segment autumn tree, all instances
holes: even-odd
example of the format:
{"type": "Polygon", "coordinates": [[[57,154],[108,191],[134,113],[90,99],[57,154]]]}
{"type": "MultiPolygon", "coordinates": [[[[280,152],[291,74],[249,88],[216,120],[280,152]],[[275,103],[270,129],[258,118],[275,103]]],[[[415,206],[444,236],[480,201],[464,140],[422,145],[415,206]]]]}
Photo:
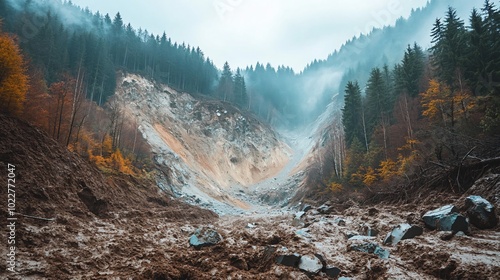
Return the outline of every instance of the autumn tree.
{"type": "Polygon", "coordinates": [[[18,47],[13,38],[1,32],[0,37],[0,112],[9,114],[18,115],[22,112],[23,104],[28,86],[28,79],[25,73],[25,68],[23,58],[18,47]]]}

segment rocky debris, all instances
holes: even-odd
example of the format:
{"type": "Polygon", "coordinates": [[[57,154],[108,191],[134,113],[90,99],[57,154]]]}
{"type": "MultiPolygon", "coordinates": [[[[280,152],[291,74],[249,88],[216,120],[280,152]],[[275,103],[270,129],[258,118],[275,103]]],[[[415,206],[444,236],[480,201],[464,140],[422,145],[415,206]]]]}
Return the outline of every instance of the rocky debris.
{"type": "Polygon", "coordinates": [[[295,214],[295,218],[298,219],[302,219],[304,216],[306,212],[304,211],[300,211],[296,213],[295,214]]]}
{"type": "Polygon", "coordinates": [[[346,226],[346,221],[344,219],[340,218],[335,218],[333,222],[339,226],[346,226]]]}
{"type": "Polygon", "coordinates": [[[317,208],[317,211],[321,214],[329,214],[333,212],[333,211],[332,207],[326,204],[324,204],[322,205],[317,208]]]}
{"type": "Polygon", "coordinates": [[[372,242],[367,242],[361,239],[354,239],[352,238],[348,240],[351,241],[350,245],[348,246],[348,250],[351,251],[357,251],[377,255],[379,258],[384,259],[388,259],[390,254],[389,250],[384,249],[377,244],[372,242]]]}
{"type": "Polygon", "coordinates": [[[306,213],[311,210],[312,210],[312,206],[307,204],[303,204],[305,205],[303,206],[301,211],[305,212],[306,213]]]}
{"type": "Polygon", "coordinates": [[[296,254],[286,255],[281,255],[276,258],[276,263],[279,264],[286,266],[293,267],[298,267],[301,257],[300,255],[295,253],[296,254]]]}
{"type": "Polygon", "coordinates": [[[401,224],[397,226],[386,236],[383,243],[386,245],[390,245],[388,244],[395,246],[399,241],[407,239],[411,239],[422,234],[423,234],[423,228],[418,226],[407,224],[401,224]]]}
{"type": "Polygon", "coordinates": [[[222,241],[222,236],[216,231],[210,228],[198,228],[190,238],[189,240],[189,244],[197,249],[199,249],[203,247],[212,246],[217,244],[222,241]]]}
{"type": "Polygon", "coordinates": [[[366,224],[360,226],[359,231],[362,235],[371,236],[375,237],[376,236],[379,234],[379,231],[371,227],[373,226],[366,224]]]}
{"type": "Polygon", "coordinates": [[[424,214],[423,219],[427,227],[431,229],[436,229],[440,231],[452,231],[457,232],[459,231],[468,232],[469,225],[465,217],[458,213],[458,209],[453,205],[447,205],[440,208],[430,211],[424,214]]]}
{"type": "Polygon", "coordinates": [[[311,255],[312,254],[304,255],[300,255],[296,253],[289,255],[279,255],[276,259],[276,263],[282,265],[299,269],[307,274],[311,276],[323,272],[330,277],[337,277],[341,272],[339,268],[333,267],[327,267],[325,259],[321,255],[317,254],[311,255]]]}
{"type": "Polygon", "coordinates": [[[354,241],[358,241],[371,240],[375,239],[375,237],[369,236],[358,235],[354,235],[350,237],[348,237],[348,240],[354,241]]]}
{"type": "Polygon", "coordinates": [[[473,195],[466,198],[465,205],[467,209],[467,215],[470,219],[470,223],[480,229],[490,229],[495,227],[498,223],[498,218],[495,212],[495,207],[488,201],[480,196],[473,195]]]}
{"type": "Polygon", "coordinates": [[[341,272],[341,270],[339,268],[335,267],[326,267],[324,270],[325,275],[331,278],[335,278],[339,276],[341,272]]]}
{"type": "Polygon", "coordinates": [[[300,229],[295,232],[295,234],[301,237],[308,238],[312,238],[312,236],[309,232],[309,229],[305,228],[301,229],[300,229]]]}
{"type": "Polygon", "coordinates": [[[246,227],[246,228],[250,229],[255,228],[258,226],[254,223],[248,223],[246,227]]]}
{"type": "Polygon", "coordinates": [[[323,268],[323,264],[321,260],[317,257],[313,255],[305,255],[300,258],[298,268],[303,271],[310,274],[318,274],[323,268]]]}
{"type": "Polygon", "coordinates": [[[458,209],[453,205],[447,205],[440,208],[426,212],[422,217],[425,223],[428,227],[432,229],[436,229],[438,227],[440,219],[448,215],[450,215],[454,213],[458,213],[458,209]]]}

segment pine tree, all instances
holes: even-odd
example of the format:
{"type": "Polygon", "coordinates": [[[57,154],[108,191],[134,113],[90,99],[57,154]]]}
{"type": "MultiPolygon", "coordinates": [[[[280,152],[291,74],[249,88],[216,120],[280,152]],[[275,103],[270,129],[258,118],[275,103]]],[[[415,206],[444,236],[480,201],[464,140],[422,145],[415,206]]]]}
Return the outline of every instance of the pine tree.
{"type": "Polygon", "coordinates": [[[243,76],[241,74],[241,70],[238,68],[235,75],[234,76],[234,88],[235,104],[237,105],[241,108],[246,108],[248,104],[248,98],[246,88],[245,80],[243,76]]]}
{"type": "Polygon", "coordinates": [[[344,98],[344,107],[342,110],[342,123],[344,127],[346,143],[349,148],[355,138],[359,141],[364,140],[363,134],[362,111],[362,106],[361,91],[358,82],[349,81],[346,86],[344,98]]]}
{"type": "Polygon", "coordinates": [[[439,79],[451,87],[452,91],[456,89],[462,90],[464,79],[464,73],[465,55],[467,48],[465,27],[463,21],[456,15],[456,10],[450,7],[447,13],[444,23],[439,20],[436,21],[432,33],[432,41],[434,45],[431,49],[433,53],[433,63],[436,68],[437,74],[439,79]]]}
{"type": "Polygon", "coordinates": [[[234,83],[232,72],[228,62],[225,62],[221,76],[219,82],[218,90],[219,92],[219,97],[224,101],[232,101],[233,97],[234,83]]]}
{"type": "Polygon", "coordinates": [[[401,64],[396,64],[394,72],[396,86],[396,90],[400,93],[405,93],[412,97],[416,97],[421,91],[420,85],[424,72],[425,59],[424,54],[420,46],[415,43],[413,49],[409,44],[408,46],[401,64]]]}

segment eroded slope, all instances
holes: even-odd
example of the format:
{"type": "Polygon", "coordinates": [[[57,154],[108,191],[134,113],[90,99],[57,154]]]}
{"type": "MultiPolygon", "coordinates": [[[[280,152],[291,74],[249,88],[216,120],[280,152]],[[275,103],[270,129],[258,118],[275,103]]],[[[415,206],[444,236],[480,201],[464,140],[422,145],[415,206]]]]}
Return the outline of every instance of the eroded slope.
{"type": "Polygon", "coordinates": [[[119,80],[116,97],[126,114],[127,118],[139,122],[142,134],[152,147],[155,162],[165,174],[165,180],[158,183],[163,187],[171,189],[179,195],[186,194],[195,196],[202,201],[212,198],[244,209],[251,207],[246,202],[236,199],[231,193],[233,187],[244,188],[277,174],[288,162],[290,150],[288,146],[279,140],[278,136],[271,128],[228,104],[220,101],[195,99],[191,95],[179,92],[165,85],[159,85],[137,75],[123,75],[119,80]]]}

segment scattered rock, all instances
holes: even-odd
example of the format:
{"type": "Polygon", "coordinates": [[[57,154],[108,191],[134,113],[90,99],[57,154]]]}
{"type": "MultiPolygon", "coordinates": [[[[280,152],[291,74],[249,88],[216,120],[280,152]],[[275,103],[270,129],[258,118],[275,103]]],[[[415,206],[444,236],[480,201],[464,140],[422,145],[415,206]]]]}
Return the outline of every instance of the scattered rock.
{"type": "Polygon", "coordinates": [[[420,235],[423,234],[423,228],[418,226],[407,224],[401,224],[396,227],[389,233],[388,234],[384,240],[384,245],[389,245],[390,244],[394,246],[395,245],[400,241],[406,239],[410,239],[420,235]]]}
{"type": "Polygon", "coordinates": [[[365,224],[360,227],[359,232],[360,232],[364,235],[369,236],[377,236],[379,234],[378,230],[374,229],[369,225],[367,224],[365,224]]]}
{"type": "Polygon", "coordinates": [[[300,211],[296,213],[295,212],[295,217],[296,219],[300,219],[304,216],[305,212],[304,211],[300,211]]]}
{"type": "Polygon", "coordinates": [[[311,274],[316,274],[320,272],[323,268],[323,265],[321,261],[318,257],[311,255],[306,255],[301,257],[299,262],[299,266],[298,266],[301,270],[311,274]]]}
{"type": "Polygon", "coordinates": [[[208,246],[212,246],[217,244],[222,241],[222,237],[219,233],[212,229],[208,228],[202,228],[196,230],[189,240],[189,244],[197,249],[208,246]]]}
{"type": "Polygon", "coordinates": [[[317,208],[317,211],[321,214],[330,214],[332,211],[332,207],[326,204],[325,204],[321,205],[321,206],[317,208]]]}
{"type": "Polygon", "coordinates": [[[355,240],[358,241],[351,244],[350,243],[349,250],[352,251],[356,251],[373,254],[377,255],[379,258],[384,259],[388,259],[390,254],[388,250],[382,248],[378,245],[376,243],[370,242],[358,242],[361,240],[355,240]]]}
{"type": "Polygon", "coordinates": [[[305,228],[298,230],[294,233],[296,233],[296,235],[307,238],[311,238],[313,236],[309,233],[309,229],[305,228]]]}
{"type": "Polygon", "coordinates": [[[436,229],[440,231],[452,231],[457,232],[459,231],[468,232],[468,223],[465,217],[458,213],[458,209],[452,205],[447,205],[442,207],[428,212],[424,214],[423,219],[427,227],[431,229],[436,229]]]}
{"type": "Polygon", "coordinates": [[[349,231],[345,232],[345,235],[347,239],[349,239],[355,236],[359,236],[361,235],[357,232],[352,231],[349,231]]]}
{"type": "Polygon", "coordinates": [[[305,204],[302,209],[302,211],[306,213],[312,209],[312,206],[307,204],[305,204]]]}
{"type": "Polygon", "coordinates": [[[436,236],[440,239],[444,241],[448,241],[452,239],[454,237],[454,233],[450,231],[442,231],[436,234],[436,236]]]}
{"type": "Polygon", "coordinates": [[[425,223],[428,227],[432,229],[436,229],[438,227],[440,219],[444,217],[453,213],[458,213],[458,209],[455,206],[451,205],[447,205],[440,208],[433,210],[429,211],[423,215],[423,219],[425,223]]]}
{"type": "Polygon", "coordinates": [[[331,278],[335,278],[339,276],[341,272],[341,270],[339,268],[335,267],[326,267],[324,271],[324,272],[327,276],[331,278]]]}
{"type": "Polygon", "coordinates": [[[498,218],[495,212],[495,207],[488,201],[480,196],[470,196],[466,198],[465,205],[467,209],[467,214],[469,218],[471,223],[475,226],[480,229],[490,229],[495,227],[498,223],[498,218]]]}
{"type": "Polygon", "coordinates": [[[356,235],[349,237],[348,240],[355,241],[360,240],[362,241],[367,240],[371,240],[375,239],[375,237],[369,236],[357,235],[356,235]]]}
{"type": "Polygon", "coordinates": [[[308,276],[301,272],[297,271],[291,271],[286,279],[303,280],[310,280],[310,278],[308,276]]]}
{"type": "Polygon", "coordinates": [[[333,222],[339,226],[346,226],[346,221],[344,219],[340,218],[335,218],[333,222]]]}
{"type": "Polygon", "coordinates": [[[296,254],[288,255],[281,255],[276,258],[276,263],[286,266],[293,267],[298,267],[301,257],[300,255],[295,253],[296,254]]]}

